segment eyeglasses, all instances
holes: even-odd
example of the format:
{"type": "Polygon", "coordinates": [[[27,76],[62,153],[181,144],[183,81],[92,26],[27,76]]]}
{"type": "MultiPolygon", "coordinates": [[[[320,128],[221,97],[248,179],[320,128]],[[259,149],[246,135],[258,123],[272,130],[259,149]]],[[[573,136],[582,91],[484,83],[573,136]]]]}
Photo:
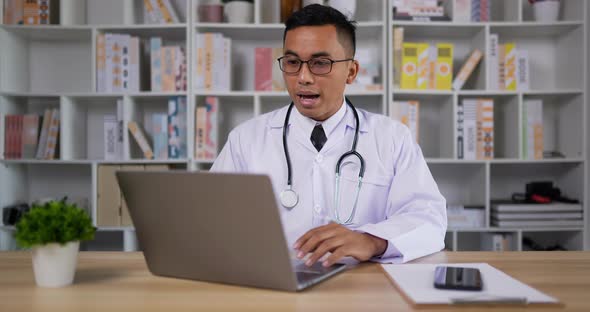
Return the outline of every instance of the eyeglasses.
{"type": "Polygon", "coordinates": [[[287,56],[283,56],[277,59],[280,69],[284,72],[288,74],[296,74],[301,70],[303,63],[307,63],[309,69],[312,74],[319,75],[325,75],[331,72],[333,63],[349,61],[355,60],[351,58],[340,60],[333,60],[324,57],[320,57],[312,58],[306,61],[303,61],[297,57],[288,55],[287,56]]]}

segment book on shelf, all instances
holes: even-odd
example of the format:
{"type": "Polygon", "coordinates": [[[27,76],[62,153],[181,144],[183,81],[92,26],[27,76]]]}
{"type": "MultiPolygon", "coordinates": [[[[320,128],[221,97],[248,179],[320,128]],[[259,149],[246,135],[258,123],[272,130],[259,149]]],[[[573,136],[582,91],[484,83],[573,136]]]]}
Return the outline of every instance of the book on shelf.
{"type": "Polygon", "coordinates": [[[537,213],[563,212],[582,212],[583,208],[581,204],[577,203],[570,203],[554,202],[546,204],[526,203],[516,203],[509,200],[492,200],[491,211],[494,212],[524,213],[539,212],[537,213]]]}
{"type": "Polygon", "coordinates": [[[492,0],[455,0],[454,5],[455,6],[453,20],[456,22],[486,22],[491,20],[492,0]]]}
{"type": "Polygon", "coordinates": [[[530,76],[529,59],[529,55],[527,50],[517,49],[517,63],[516,67],[517,79],[517,91],[528,91],[530,88],[530,76]]]}
{"type": "Polygon", "coordinates": [[[220,33],[196,33],[194,43],[195,58],[193,86],[195,90],[204,91],[227,91],[231,90],[231,39],[225,37],[220,33]]]}
{"type": "Polygon", "coordinates": [[[490,34],[489,37],[488,51],[486,56],[489,68],[488,73],[488,84],[490,90],[496,90],[500,89],[499,86],[500,81],[499,74],[499,69],[500,71],[499,64],[500,59],[499,56],[499,39],[498,34],[490,34]]]}
{"type": "Polygon", "coordinates": [[[175,97],[168,100],[168,155],[170,159],[178,159],[187,157],[187,106],[185,97],[175,97]]]}
{"type": "Polygon", "coordinates": [[[36,155],[36,150],[38,143],[40,126],[41,116],[34,114],[28,114],[23,116],[23,122],[22,145],[22,158],[27,159],[34,159],[36,155]]]}
{"type": "Polygon", "coordinates": [[[402,58],[402,50],[404,39],[404,27],[395,27],[393,34],[393,58],[394,62],[393,67],[393,74],[394,80],[393,82],[395,87],[399,87],[401,80],[402,58]]]}
{"type": "Polygon", "coordinates": [[[117,146],[118,128],[117,115],[104,115],[104,160],[115,160],[119,159],[117,152],[117,146]]]}
{"type": "MultiPolygon", "coordinates": [[[[430,45],[426,43],[401,42],[401,56],[400,60],[401,64],[400,77],[400,81],[399,85],[401,89],[415,89],[424,90],[428,89],[447,90],[451,90],[453,75],[453,55],[454,45],[446,43],[439,43],[435,45],[430,45]]],[[[402,27],[398,32],[404,32],[402,27]]]]}
{"type": "Polygon", "coordinates": [[[45,149],[43,155],[43,159],[51,160],[55,159],[59,150],[60,118],[60,114],[58,109],[53,109],[52,112],[50,121],[48,129],[47,138],[45,149]]]}
{"type": "Polygon", "coordinates": [[[445,15],[444,7],[442,7],[438,1],[434,0],[394,0],[393,5],[393,16],[394,20],[403,20],[426,21],[433,21],[437,20],[442,21],[450,21],[449,17],[445,15]]]}
{"type": "Polygon", "coordinates": [[[419,101],[394,101],[390,108],[391,118],[399,121],[405,125],[409,128],[413,139],[419,144],[419,101]]]}
{"type": "Polygon", "coordinates": [[[24,0],[4,0],[3,7],[3,24],[9,25],[18,24],[24,24],[23,8],[24,4],[24,0]]]}
{"type": "Polygon", "coordinates": [[[42,121],[41,131],[40,134],[39,143],[37,147],[35,158],[40,159],[42,159],[44,154],[45,149],[47,144],[47,137],[49,128],[49,124],[50,124],[53,112],[54,111],[50,109],[46,109],[43,116],[42,121]]]}
{"type": "Polygon", "coordinates": [[[133,137],[143,153],[144,157],[147,159],[153,159],[154,155],[153,151],[143,131],[139,126],[137,122],[133,121],[128,121],[128,128],[133,137]]]}
{"type": "Polygon", "coordinates": [[[516,47],[515,43],[506,43],[504,46],[504,59],[505,63],[504,68],[505,74],[504,72],[505,82],[505,89],[511,91],[516,91],[517,82],[516,77],[516,47]]]}
{"type": "Polygon", "coordinates": [[[453,61],[454,45],[449,43],[440,43],[436,45],[437,58],[436,56],[436,77],[435,88],[438,90],[451,90],[452,83],[453,77],[453,61]]]}
{"type": "Polygon", "coordinates": [[[524,99],[523,105],[522,122],[523,139],[522,148],[522,154],[524,159],[543,159],[544,137],[543,114],[543,101],[540,99],[524,99]]]}
{"type": "Polygon", "coordinates": [[[197,107],[195,120],[196,124],[195,129],[195,158],[202,161],[213,161],[217,157],[218,143],[218,125],[219,99],[216,97],[206,97],[204,106],[197,107]]]}
{"type": "Polygon", "coordinates": [[[549,220],[498,220],[492,217],[492,225],[500,227],[580,227],[584,225],[584,221],[582,219],[576,220],[567,220],[563,219],[549,220]]]}
{"type": "Polygon", "coordinates": [[[497,220],[543,220],[566,219],[582,219],[583,215],[582,212],[575,212],[541,213],[537,212],[527,213],[505,213],[492,211],[491,216],[497,220]]]}
{"type": "Polygon", "coordinates": [[[494,155],[494,129],[493,110],[494,104],[493,99],[463,99],[459,106],[457,120],[457,154],[459,159],[474,160],[493,159],[494,155]]]}
{"type": "Polygon", "coordinates": [[[144,0],[143,2],[144,16],[148,24],[164,24],[179,23],[180,21],[177,12],[173,6],[170,0],[144,0]]]}
{"type": "Polygon", "coordinates": [[[583,226],[583,208],[581,204],[577,203],[572,203],[554,202],[545,204],[527,203],[519,203],[508,200],[493,200],[491,206],[491,221],[492,225],[502,227],[527,227],[544,226],[548,227],[563,226],[583,226]]]}
{"type": "Polygon", "coordinates": [[[139,38],[124,34],[102,33],[97,34],[96,51],[96,62],[97,66],[96,79],[96,88],[98,92],[122,92],[131,91],[136,92],[140,91],[141,86],[140,65],[140,45],[139,38]]]}
{"type": "Polygon", "coordinates": [[[4,0],[3,9],[3,23],[9,25],[19,24],[30,25],[36,25],[59,24],[59,0],[4,0]]]}
{"type": "Polygon", "coordinates": [[[153,143],[154,159],[158,159],[163,160],[168,159],[168,114],[156,113],[151,115],[152,116],[153,136],[153,143]]]}
{"type": "Polygon", "coordinates": [[[104,115],[104,122],[103,126],[104,132],[104,154],[103,156],[105,160],[119,160],[125,158],[124,137],[125,126],[124,122],[123,101],[122,99],[117,99],[116,108],[117,109],[116,114],[110,114],[104,115]]]}
{"type": "Polygon", "coordinates": [[[273,53],[272,52],[273,48],[269,47],[256,47],[254,53],[255,75],[255,91],[273,91],[273,72],[272,68],[274,64],[272,57],[273,53]]]}
{"type": "Polygon", "coordinates": [[[475,49],[471,54],[460,70],[458,74],[453,82],[453,90],[461,90],[466,82],[469,78],[475,69],[479,64],[483,56],[483,54],[479,49],[475,49]]]}
{"type": "Polygon", "coordinates": [[[150,71],[151,91],[159,92],[163,92],[185,91],[187,86],[186,65],[186,54],[184,48],[177,46],[164,46],[162,38],[153,36],[150,40],[150,71]]]}
{"type": "Polygon", "coordinates": [[[418,44],[407,42],[402,43],[402,68],[400,86],[401,89],[416,89],[417,85],[418,49],[418,44]]]}

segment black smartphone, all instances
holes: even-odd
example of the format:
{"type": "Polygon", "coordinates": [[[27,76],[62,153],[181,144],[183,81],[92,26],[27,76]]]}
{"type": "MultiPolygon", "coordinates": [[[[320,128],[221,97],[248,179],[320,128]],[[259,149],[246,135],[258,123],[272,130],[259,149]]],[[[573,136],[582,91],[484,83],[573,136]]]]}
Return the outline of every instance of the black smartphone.
{"type": "Polygon", "coordinates": [[[454,267],[444,266],[438,266],[435,268],[434,281],[434,287],[440,289],[464,290],[477,291],[482,290],[483,284],[479,269],[475,268],[454,267]]]}

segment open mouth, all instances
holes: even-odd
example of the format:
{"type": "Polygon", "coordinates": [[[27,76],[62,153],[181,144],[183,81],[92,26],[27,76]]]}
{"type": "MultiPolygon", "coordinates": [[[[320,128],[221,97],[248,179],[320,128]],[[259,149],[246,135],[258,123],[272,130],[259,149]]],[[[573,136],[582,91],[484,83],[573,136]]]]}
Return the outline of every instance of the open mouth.
{"type": "Polygon", "coordinates": [[[319,101],[320,95],[312,92],[306,91],[298,93],[297,94],[297,95],[300,105],[307,108],[314,108],[318,101],[319,101]]]}

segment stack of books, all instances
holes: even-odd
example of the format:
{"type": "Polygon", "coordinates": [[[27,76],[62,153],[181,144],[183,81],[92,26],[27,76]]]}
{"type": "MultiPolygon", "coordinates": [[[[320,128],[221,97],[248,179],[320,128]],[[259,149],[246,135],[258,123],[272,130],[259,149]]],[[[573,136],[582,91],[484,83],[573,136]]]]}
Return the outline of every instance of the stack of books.
{"type": "Polygon", "coordinates": [[[144,15],[148,24],[162,24],[179,23],[180,21],[176,11],[172,5],[170,0],[144,0],[144,15]]]}
{"type": "Polygon", "coordinates": [[[97,92],[136,92],[140,91],[140,53],[141,55],[139,38],[124,34],[103,33],[97,35],[96,55],[97,71],[97,77],[96,84],[97,92]]]}
{"type": "Polygon", "coordinates": [[[157,92],[163,91],[167,92],[182,91],[187,90],[187,77],[186,73],[187,67],[187,61],[184,48],[176,45],[168,46],[163,46],[162,38],[153,36],[150,40],[151,76],[151,90],[157,92]]]}
{"type": "Polygon", "coordinates": [[[516,43],[510,43],[500,44],[498,34],[490,34],[488,48],[489,48],[487,60],[490,64],[488,77],[491,91],[492,90],[526,91],[530,89],[530,68],[528,51],[523,49],[518,49],[516,43]]]}
{"type": "Polygon", "coordinates": [[[490,16],[491,14],[491,5],[493,0],[455,0],[454,5],[455,5],[454,14],[453,18],[455,22],[487,22],[491,20],[490,16]]]}
{"type": "Polygon", "coordinates": [[[4,0],[4,18],[3,23],[6,24],[42,25],[47,24],[59,24],[59,0],[4,0]]]}
{"type": "Polygon", "coordinates": [[[50,160],[55,159],[58,155],[59,150],[58,146],[59,142],[60,114],[58,109],[46,109],[43,116],[33,114],[21,115],[5,115],[4,122],[4,159],[43,159],[50,160]]]}
{"type": "Polygon", "coordinates": [[[393,11],[394,19],[399,20],[429,21],[448,21],[451,19],[445,14],[444,7],[441,5],[441,1],[435,0],[393,0],[393,11]]]}
{"type": "Polygon", "coordinates": [[[193,86],[195,90],[202,91],[231,91],[231,39],[225,37],[220,33],[196,33],[194,43],[196,53],[195,58],[193,86]]]}
{"type": "Polygon", "coordinates": [[[401,58],[400,62],[401,70],[394,65],[394,70],[400,74],[399,83],[401,89],[415,89],[424,90],[428,89],[447,90],[451,90],[453,79],[453,55],[454,45],[449,43],[440,43],[433,47],[427,43],[421,43],[403,42],[403,38],[396,37],[403,35],[403,30],[398,30],[393,33],[398,34],[394,39],[394,63],[396,58],[395,54],[400,52],[396,47],[401,43],[401,58]]]}
{"type": "Polygon", "coordinates": [[[547,204],[538,204],[516,203],[509,201],[492,201],[491,222],[493,226],[504,227],[554,227],[583,226],[583,212],[581,204],[555,202],[547,204]]]}
{"type": "Polygon", "coordinates": [[[458,107],[457,114],[457,151],[458,159],[475,160],[486,160],[493,159],[494,155],[494,103],[493,99],[477,98],[479,99],[463,99],[458,107]]]}

